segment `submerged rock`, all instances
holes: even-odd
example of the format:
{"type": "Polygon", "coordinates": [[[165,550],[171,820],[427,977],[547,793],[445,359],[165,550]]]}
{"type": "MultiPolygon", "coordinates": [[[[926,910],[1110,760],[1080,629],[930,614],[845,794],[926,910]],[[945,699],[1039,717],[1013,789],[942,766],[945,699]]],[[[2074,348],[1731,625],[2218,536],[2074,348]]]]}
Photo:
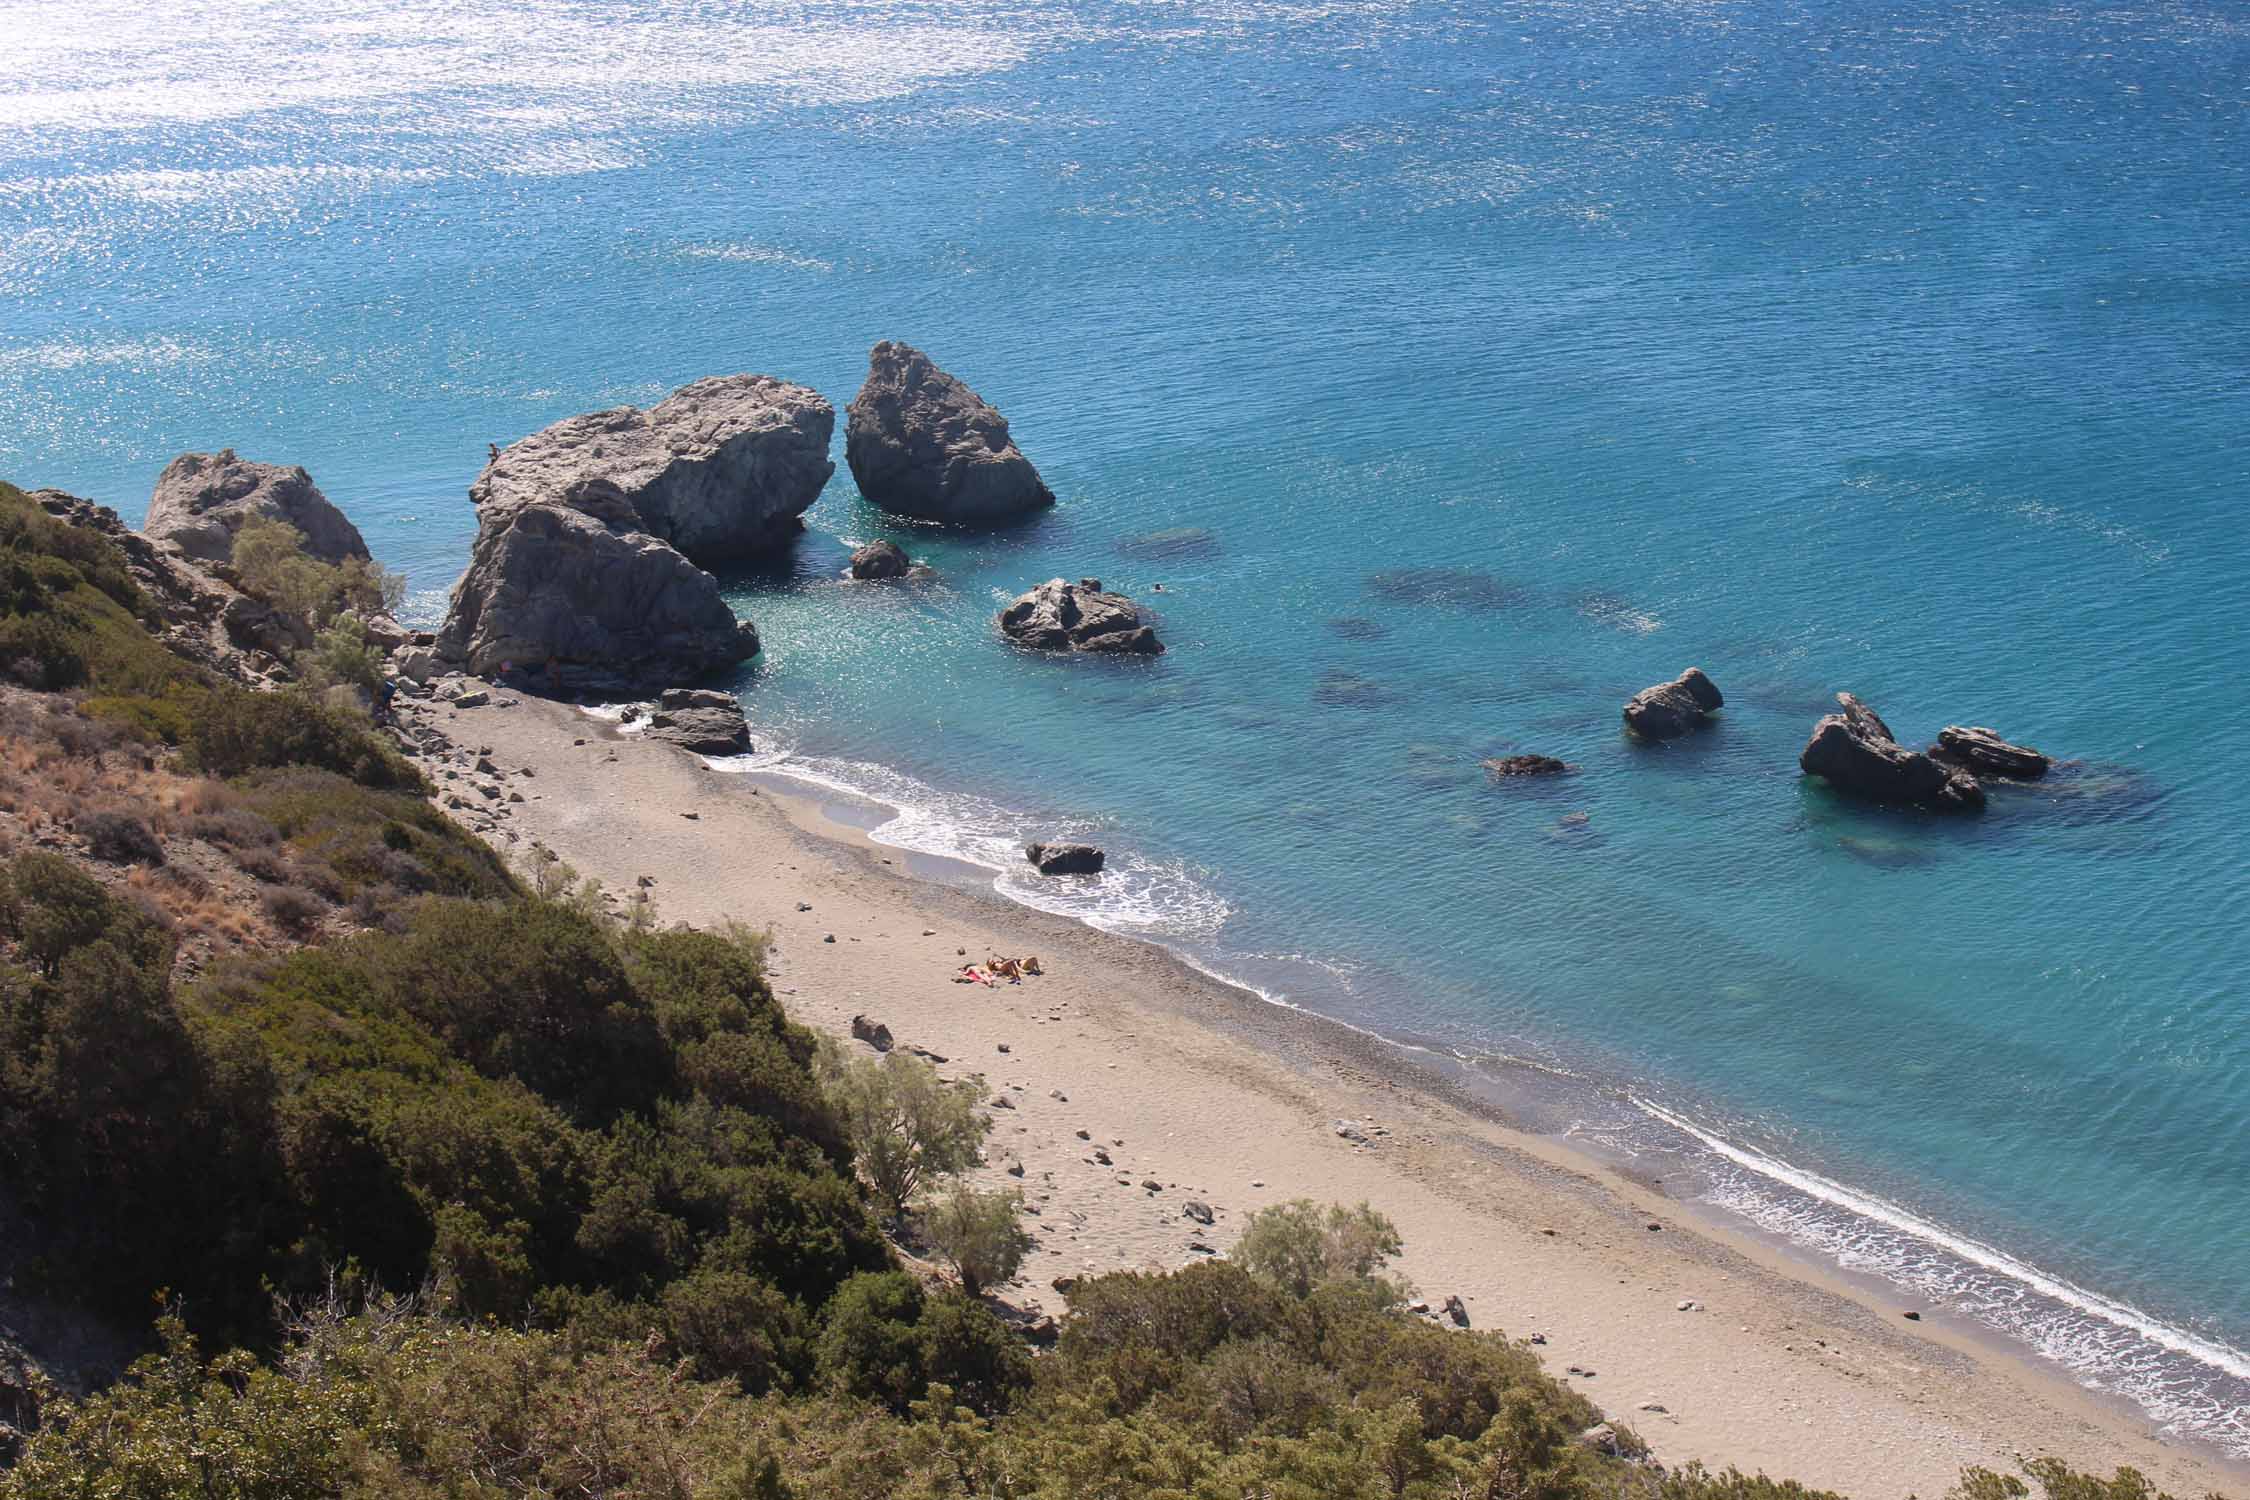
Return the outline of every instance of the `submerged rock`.
{"type": "Polygon", "coordinates": [[[1521,754],[1507,757],[1485,759],[1481,765],[1496,779],[1553,775],[1567,773],[1571,768],[1568,764],[1554,757],[1535,754],[1521,754]]]}
{"type": "Polygon", "coordinates": [[[854,580],[877,580],[902,577],[908,573],[910,565],[908,554],[894,542],[880,540],[861,547],[851,554],[848,572],[854,580]]]}
{"type": "Polygon", "coordinates": [[[1703,670],[1692,666],[1672,681],[1648,687],[1635,694],[1622,708],[1625,725],[1644,738],[1662,740],[1680,736],[1703,723],[1707,715],[1723,706],[1723,696],[1703,670]]]}
{"type": "Polygon", "coordinates": [[[1157,562],[1194,560],[1215,556],[1222,550],[1218,538],[1207,529],[1198,527],[1181,527],[1161,530],[1119,540],[1115,548],[1121,556],[1137,560],[1157,562]]]}
{"type": "Polygon", "coordinates": [[[922,519],[974,524],[1006,521],[1052,505],[1055,497],[1012,440],[1006,419],[960,380],[936,366],[926,354],[901,342],[885,341],[873,346],[867,379],[847,410],[846,460],[863,496],[888,512],[922,519]]]}
{"type": "Polygon", "coordinates": [[[313,483],[306,469],[241,460],[229,449],[216,454],[188,453],[176,457],[159,475],[141,531],[149,537],[174,543],[187,557],[203,562],[227,562],[231,557],[234,540],[245,520],[254,515],[284,522],[303,534],[306,554],[328,563],[369,559],[369,551],[355,526],[313,483]]]}
{"type": "Polygon", "coordinates": [[[1394,602],[1439,607],[1497,611],[1523,601],[1525,591],[1505,584],[1490,575],[1466,569],[1433,566],[1382,570],[1368,575],[1367,587],[1377,595],[1394,602]]]}
{"type": "Polygon", "coordinates": [[[1082,579],[1074,584],[1056,577],[1023,594],[998,615],[1001,631],[1018,644],[1038,650],[1157,655],[1165,649],[1137,606],[1125,596],[1104,592],[1098,579],[1082,579]]]}
{"type": "Polygon", "coordinates": [[[2018,780],[2034,780],[2045,776],[2051,767],[2051,758],[2038,750],[2009,743],[1989,728],[1949,725],[1940,730],[1937,743],[1928,752],[1931,757],[1962,768],[1974,774],[1987,774],[2018,780]]]}
{"type": "Polygon", "coordinates": [[[835,419],[832,405],[811,389],[764,375],[744,374],[698,379],[646,410],[628,406],[566,418],[499,451],[471,489],[480,512],[553,500],[597,480],[615,488],[643,531],[669,543],[689,559],[705,564],[770,552],[800,530],[799,515],[815,501],[835,468],[828,454],[835,419]]]}
{"type": "Polygon", "coordinates": [[[1036,842],[1027,846],[1026,856],[1043,875],[1092,874],[1101,872],[1106,862],[1106,854],[1100,848],[1083,843],[1036,842]]]}
{"type": "Polygon", "coordinates": [[[1850,693],[1837,694],[1842,711],[1820,719],[1799,759],[1802,770],[1822,778],[1841,793],[1880,802],[1955,813],[1982,810],[1986,795],[1973,775],[1901,746],[1882,719],[1850,693]]]}

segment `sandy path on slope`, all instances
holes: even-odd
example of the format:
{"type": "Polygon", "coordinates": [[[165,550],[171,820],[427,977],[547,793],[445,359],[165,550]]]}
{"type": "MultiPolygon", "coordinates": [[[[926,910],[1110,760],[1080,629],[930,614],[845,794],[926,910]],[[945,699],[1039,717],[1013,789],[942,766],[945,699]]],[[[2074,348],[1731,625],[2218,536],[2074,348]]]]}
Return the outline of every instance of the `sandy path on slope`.
{"type": "Polygon", "coordinates": [[[522,803],[464,800],[499,812],[494,841],[517,851],[536,839],[622,895],[648,875],[659,919],[703,924],[737,917],[774,934],[773,983],[796,1018],[840,1034],[860,1012],[945,1059],[947,1077],[977,1071],[1016,1107],[995,1110],[985,1178],[1027,1190],[1038,1245],[1010,1299],[1062,1311],[1053,1277],[1114,1268],[1169,1268],[1230,1245],[1249,1211],[1294,1197],[1373,1202],[1398,1224],[1407,1246],[1399,1267],[1433,1301],[1460,1294],[1478,1327],[1545,1336],[1546,1364],[1641,1433],[1665,1462],[1760,1469],[1869,1500],[1942,1495],[1963,1466],[2052,1453],[2088,1469],[2130,1463],[2184,1496],[2219,1487],[2250,1491],[2245,1475],[2153,1439],[2144,1420],[1928,1315],[1907,1325],[1898,1304],[1801,1265],[1749,1236],[1688,1219],[1660,1191],[1497,1122],[1395,1048],[1204,978],[1156,948],[1018,906],[986,891],[909,875],[910,859],[825,816],[818,801],[724,772],[561,705],[527,700],[466,710],[402,700],[409,719],[448,734],[466,758],[430,763],[462,774],[483,747],[522,803]],[[950,982],[966,955],[1038,953],[1047,977],[993,989],[950,982]],[[1190,1198],[1216,1211],[1209,1229],[1182,1214],[1190,1198]],[[1336,1120],[1357,1121],[1369,1144],[1339,1138],[1336,1120]]]}

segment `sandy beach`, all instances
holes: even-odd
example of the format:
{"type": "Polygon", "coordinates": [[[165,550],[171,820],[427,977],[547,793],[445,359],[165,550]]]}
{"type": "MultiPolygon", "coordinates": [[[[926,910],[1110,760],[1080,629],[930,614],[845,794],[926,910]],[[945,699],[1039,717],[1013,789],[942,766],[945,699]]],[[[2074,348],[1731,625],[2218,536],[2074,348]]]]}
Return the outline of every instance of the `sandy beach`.
{"type": "Polygon", "coordinates": [[[1395,1047],[1204,977],[1156,947],[1031,910],[957,880],[925,878],[926,866],[827,815],[817,797],[723,771],[567,706],[500,694],[499,705],[470,708],[402,699],[406,723],[441,731],[456,747],[424,764],[494,827],[493,841],[518,852],[538,840],[627,900],[645,877],[659,921],[706,924],[735,918],[772,931],[774,984],[796,1018],[841,1035],[860,1014],[941,1059],[946,1076],[982,1074],[996,1102],[985,1177],[1026,1190],[1037,1247],[1009,1301],[1061,1312],[1055,1278],[1118,1268],[1171,1268],[1229,1247],[1250,1211],[1296,1197],[1373,1203],[1397,1223],[1407,1246],[1398,1268],[1433,1302],[1460,1295],[1476,1327],[1543,1339],[1546,1364],[1646,1438],[1663,1462],[1758,1470],[1863,1497],[1940,1496],[1967,1464],[2012,1470],[2018,1458],[2053,1454],[2089,1470],[2130,1464],[2181,1495],[2250,1488],[2243,1473],[2157,1439],[2137,1414],[1928,1315],[1909,1324],[1900,1304],[1804,1265],[1751,1236],[1691,1215],[1661,1191],[1509,1124],[1395,1047]],[[965,957],[1038,954],[1045,976],[997,989],[952,982],[965,957]],[[467,789],[472,777],[505,788],[496,800],[467,789]],[[1183,1210],[1190,1199],[1211,1207],[1208,1228],[1183,1210]],[[480,754],[499,774],[474,776],[480,754]]]}

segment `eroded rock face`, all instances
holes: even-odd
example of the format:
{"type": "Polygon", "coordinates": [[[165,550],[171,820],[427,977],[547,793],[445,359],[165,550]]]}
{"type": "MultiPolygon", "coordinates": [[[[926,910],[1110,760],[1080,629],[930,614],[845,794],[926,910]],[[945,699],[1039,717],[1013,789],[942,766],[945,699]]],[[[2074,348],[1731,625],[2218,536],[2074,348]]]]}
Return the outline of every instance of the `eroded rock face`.
{"type": "Polygon", "coordinates": [[[2016,780],[2034,780],[2045,776],[2051,767],[2051,758],[2038,750],[2008,742],[1990,728],[1949,725],[1940,730],[1937,744],[1928,752],[1932,758],[1960,767],[1974,774],[1989,774],[2016,780]]]}
{"type": "Polygon", "coordinates": [[[1002,632],[1020,645],[1039,650],[1157,655],[1165,649],[1137,606],[1125,596],[1102,591],[1099,579],[1082,579],[1074,584],[1056,577],[1025,593],[999,614],[1002,632]]]}
{"type": "Polygon", "coordinates": [[[846,460],[863,496],[890,513],[923,519],[968,524],[989,524],[1015,518],[1054,504],[1053,494],[1012,440],[1006,419],[957,378],[937,367],[924,353],[903,343],[885,341],[872,348],[868,378],[847,410],[846,460]]]}
{"type": "Polygon", "coordinates": [[[1893,805],[1911,805],[1944,812],[1967,812],[1983,809],[1986,794],[1973,775],[1901,746],[1882,719],[1850,693],[1837,694],[1842,711],[1821,718],[1799,759],[1802,770],[1821,777],[1839,792],[1893,805]]]}
{"type": "Polygon", "coordinates": [[[638,513],[615,483],[590,478],[547,498],[487,494],[479,503],[479,533],[435,646],[439,658],[487,676],[507,662],[537,670],[552,654],[581,686],[670,684],[734,665],[759,650],[754,628],[736,620],[712,578],[668,543],[640,529],[638,513]]]}
{"type": "Polygon", "coordinates": [[[1678,737],[1698,726],[1706,715],[1723,706],[1723,696],[1712,681],[1700,668],[1692,667],[1670,682],[1654,685],[1635,694],[1624,706],[1623,717],[1628,727],[1645,738],[1660,740],[1678,737]]]}
{"type": "Polygon", "coordinates": [[[828,452],[835,419],[832,405],[811,389],[762,375],[746,374],[699,379],[646,410],[629,406],[567,418],[512,444],[498,454],[472,486],[471,497],[481,511],[551,500],[598,480],[617,489],[641,530],[664,541],[694,562],[707,564],[767,553],[789,539],[835,469],[828,452]]]}
{"type": "Polygon", "coordinates": [[[1038,842],[1027,846],[1026,857],[1045,875],[1089,874],[1100,873],[1106,862],[1106,853],[1097,847],[1081,843],[1038,842]]]}
{"type": "Polygon", "coordinates": [[[142,530],[150,538],[175,543],[186,557],[208,564],[230,560],[235,536],[249,516],[258,515],[284,522],[303,533],[306,553],[328,563],[370,558],[364,540],[346,516],[321,493],[303,467],[285,467],[239,459],[231,449],[215,454],[185,453],[174,459],[159,476],[142,530]]]}

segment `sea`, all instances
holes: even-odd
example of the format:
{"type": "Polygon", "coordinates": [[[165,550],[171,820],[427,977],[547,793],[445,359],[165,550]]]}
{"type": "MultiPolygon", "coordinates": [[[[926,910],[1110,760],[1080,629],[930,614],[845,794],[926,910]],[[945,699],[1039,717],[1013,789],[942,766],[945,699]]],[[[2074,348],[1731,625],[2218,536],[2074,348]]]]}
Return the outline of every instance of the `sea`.
{"type": "Polygon", "coordinates": [[[1542,1129],[1642,1163],[1684,1198],[1885,1286],[1899,1307],[2013,1341],[2168,1433],[2250,1459],[2250,493],[2250,13],[2234,0],[1061,0],[764,0],[0,0],[0,476],[92,496],[135,520],[172,455],[221,448],[309,468],[436,621],[475,531],[466,492],[491,443],[720,372],[770,372],[848,402],[879,338],[916,343],[1001,408],[1060,503],[1021,526],[977,535],[887,519],[838,470],[788,557],[723,582],[766,646],[739,678],[765,770],[884,805],[881,841],[976,862],[1013,898],[1163,944],[1209,972],[1443,1057],[1542,1129]],[[2059,758],[2054,776],[1954,819],[1851,805],[1798,772],[1797,751],[1838,690],[1857,692],[1915,745],[1947,723],[1986,724],[2059,758]],[[1154,660],[1038,659],[1002,642],[994,611],[1050,576],[1093,576],[1152,605],[1169,652],[1154,660]],[[1621,734],[1622,699],[1693,664],[1727,696],[1708,730],[1659,746],[1621,734]],[[1031,836],[1091,837],[1112,856],[1099,879],[1040,882],[1019,855],[1031,836]],[[937,568],[926,586],[846,585],[847,550],[885,536],[937,568]],[[1569,776],[1499,784],[1480,762],[1521,751],[1563,757],[1569,776]]]}

